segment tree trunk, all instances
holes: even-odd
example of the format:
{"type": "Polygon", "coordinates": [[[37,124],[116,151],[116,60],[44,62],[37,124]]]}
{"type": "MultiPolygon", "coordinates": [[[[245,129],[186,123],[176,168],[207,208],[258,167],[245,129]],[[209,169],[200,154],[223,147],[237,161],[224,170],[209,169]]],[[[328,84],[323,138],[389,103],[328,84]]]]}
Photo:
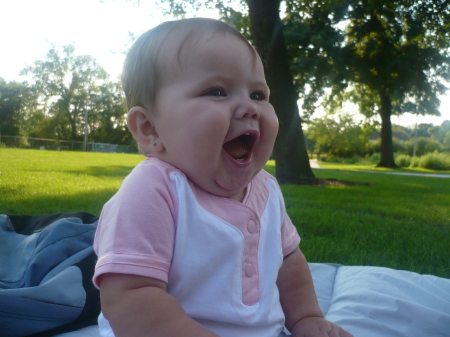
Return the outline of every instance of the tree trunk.
{"type": "Polygon", "coordinates": [[[62,103],[61,101],[60,107],[62,114],[66,116],[68,120],[70,125],[71,135],[71,139],[73,140],[77,139],[77,128],[76,121],[73,115],[70,110],[70,96],[68,97],[64,97],[62,103]]]}
{"type": "Polygon", "coordinates": [[[381,156],[380,161],[377,165],[377,167],[398,168],[394,160],[394,153],[392,137],[391,112],[391,100],[389,96],[384,89],[379,91],[381,105],[380,114],[382,122],[381,135],[381,156]]]}
{"type": "Polygon", "coordinates": [[[294,89],[293,78],[289,64],[283,30],[283,25],[279,16],[280,0],[247,0],[251,24],[251,30],[256,48],[260,54],[264,64],[266,78],[271,91],[270,100],[277,114],[279,121],[279,133],[274,148],[274,156],[276,163],[276,177],[280,183],[296,183],[305,179],[315,179],[310,166],[297,103],[298,96],[294,89]]]}

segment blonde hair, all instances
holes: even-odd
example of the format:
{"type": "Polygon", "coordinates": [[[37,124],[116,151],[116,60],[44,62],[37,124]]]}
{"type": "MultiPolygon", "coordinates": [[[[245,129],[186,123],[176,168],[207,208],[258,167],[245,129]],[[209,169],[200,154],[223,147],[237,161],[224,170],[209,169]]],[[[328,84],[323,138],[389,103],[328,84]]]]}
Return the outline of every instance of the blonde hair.
{"type": "Polygon", "coordinates": [[[135,106],[140,106],[145,108],[150,111],[154,108],[158,90],[163,80],[165,70],[170,59],[161,52],[168,43],[174,41],[179,41],[178,49],[178,53],[171,58],[180,61],[180,55],[183,49],[187,46],[192,45],[205,35],[213,37],[220,34],[230,34],[237,37],[246,43],[251,50],[255,61],[258,55],[255,50],[241,33],[234,28],[223,22],[218,20],[203,18],[192,18],[165,22],[146,32],[137,39],[130,49],[126,57],[122,74],[122,85],[125,93],[128,110],[135,106]]]}

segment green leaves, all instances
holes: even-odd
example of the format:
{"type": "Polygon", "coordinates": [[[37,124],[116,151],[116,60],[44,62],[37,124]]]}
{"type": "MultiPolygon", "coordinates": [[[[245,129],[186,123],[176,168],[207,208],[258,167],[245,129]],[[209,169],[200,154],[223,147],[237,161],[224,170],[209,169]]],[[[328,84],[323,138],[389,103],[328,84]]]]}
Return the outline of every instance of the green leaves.
{"type": "Polygon", "coordinates": [[[59,139],[82,140],[85,131],[86,115],[88,115],[89,131],[97,142],[111,142],[126,139],[124,132],[126,128],[124,118],[125,112],[122,107],[123,99],[120,88],[117,84],[110,81],[108,73],[89,55],[76,55],[74,45],[68,45],[59,49],[54,46],[49,50],[44,60],[36,60],[34,65],[26,68],[22,71],[22,75],[29,75],[31,79],[31,87],[44,107],[45,114],[36,116],[35,121],[39,121],[43,132],[45,129],[46,137],[59,139]],[[113,132],[116,128],[120,130],[118,135],[113,132]]]}
{"type": "Polygon", "coordinates": [[[22,134],[25,121],[28,111],[32,111],[37,105],[36,98],[31,90],[25,83],[21,83],[14,81],[7,82],[2,78],[0,78],[0,131],[3,135],[7,135],[11,136],[15,135],[22,134]]]}
{"type": "Polygon", "coordinates": [[[327,116],[316,119],[310,123],[307,132],[307,137],[315,141],[317,151],[339,157],[351,157],[355,155],[364,155],[366,151],[366,145],[374,129],[372,125],[362,122],[356,123],[351,115],[346,114],[342,114],[334,118],[327,116]]]}

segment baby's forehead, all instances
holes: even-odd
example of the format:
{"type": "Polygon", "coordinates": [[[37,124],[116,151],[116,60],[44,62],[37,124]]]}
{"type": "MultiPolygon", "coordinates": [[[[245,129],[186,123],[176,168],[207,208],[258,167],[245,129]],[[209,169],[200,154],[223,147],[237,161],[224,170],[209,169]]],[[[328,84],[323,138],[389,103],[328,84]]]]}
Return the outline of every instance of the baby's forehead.
{"type": "Polygon", "coordinates": [[[179,35],[175,35],[174,38],[167,41],[167,45],[162,50],[161,61],[163,61],[168,69],[183,68],[193,59],[204,61],[206,65],[215,59],[221,56],[215,48],[211,46],[226,40],[231,41],[231,49],[239,53],[244,57],[249,59],[255,67],[259,57],[255,50],[247,41],[227,32],[202,32],[197,34],[179,35]]]}

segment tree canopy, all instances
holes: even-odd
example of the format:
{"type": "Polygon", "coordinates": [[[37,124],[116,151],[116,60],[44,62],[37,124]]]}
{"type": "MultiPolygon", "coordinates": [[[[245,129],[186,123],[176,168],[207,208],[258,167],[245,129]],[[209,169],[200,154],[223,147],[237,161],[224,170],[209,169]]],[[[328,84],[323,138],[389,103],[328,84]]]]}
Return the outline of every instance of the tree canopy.
{"type": "Polygon", "coordinates": [[[91,140],[93,136],[97,142],[111,142],[118,143],[127,142],[132,138],[126,130],[125,110],[123,103],[123,97],[119,84],[111,81],[106,71],[90,55],[76,55],[74,45],[67,45],[60,50],[53,46],[47,53],[45,60],[36,60],[33,66],[25,68],[21,74],[30,76],[31,82],[30,87],[44,108],[30,117],[30,123],[48,137],[52,136],[57,139],[74,140],[82,140],[86,130],[86,118],[88,122],[88,132],[91,140]]]}
{"type": "Polygon", "coordinates": [[[351,115],[345,114],[341,114],[337,118],[327,117],[316,119],[309,126],[307,132],[308,138],[315,140],[315,150],[319,153],[326,153],[330,155],[342,158],[350,158],[354,156],[363,156],[367,153],[366,146],[374,131],[374,126],[363,122],[356,123],[351,115]]]}
{"type": "Polygon", "coordinates": [[[24,121],[26,117],[26,110],[37,104],[36,100],[31,90],[26,84],[13,81],[8,82],[2,78],[0,78],[0,132],[4,135],[17,135],[22,134],[23,130],[24,121]]]}
{"type": "MultiPolygon", "coordinates": [[[[391,115],[406,112],[421,114],[439,115],[439,95],[444,93],[446,88],[443,82],[450,79],[450,60],[449,56],[450,40],[450,2],[442,0],[413,1],[409,0],[367,0],[357,1],[352,0],[345,2],[335,1],[338,7],[329,6],[328,13],[339,13],[338,18],[347,23],[341,34],[345,39],[336,39],[328,58],[332,69],[326,75],[333,90],[328,102],[331,107],[341,104],[345,99],[349,99],[358,105],[361,113],[367,116],[377,113],[381,116],[382,130],[381,158],[378,166],[396,167],[393,157],[391,115]],[[347,95],[342,94],[348,89],[347,95]]],[[[327,6],[313,0],[314,8],[327,6]]]]}

